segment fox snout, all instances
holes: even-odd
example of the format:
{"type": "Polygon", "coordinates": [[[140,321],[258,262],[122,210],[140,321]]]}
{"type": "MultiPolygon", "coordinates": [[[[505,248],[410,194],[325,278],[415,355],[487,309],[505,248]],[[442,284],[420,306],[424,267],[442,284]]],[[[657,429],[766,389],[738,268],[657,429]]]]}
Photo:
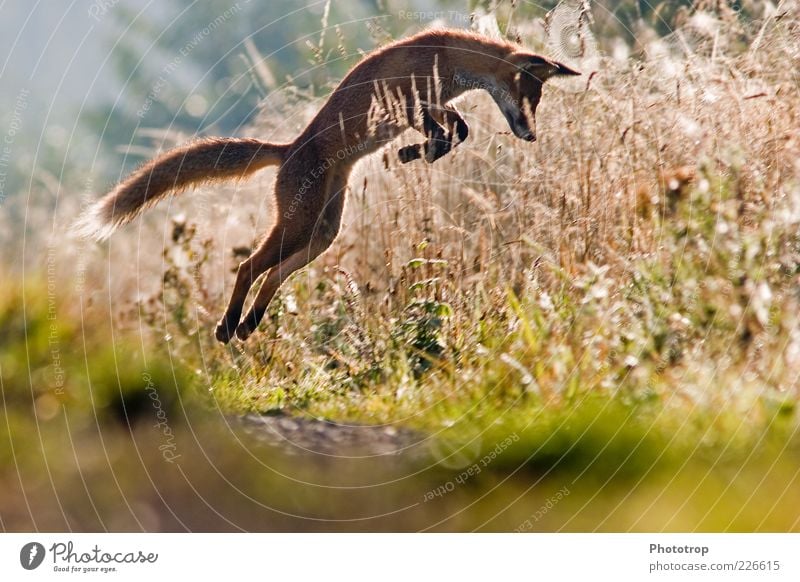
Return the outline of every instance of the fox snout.
{"type": "Polygon", "coordinates": [[[530,142],[536,141],[535,122],[531,122],[527,114],[521,110],[513,110],[509,111],[504,111],[505,116],[509,126],[515,136],[520,139],[530,142]]]}
{"type": "Polygon", "coordinates": [[[523,119],[521,122],[516,120],[511,124],[513,133],[516,137],[524,140],[530,142],[536,141],[536,134],[535,129],[531,129],[528,125],[527,120],[523,119]]]}

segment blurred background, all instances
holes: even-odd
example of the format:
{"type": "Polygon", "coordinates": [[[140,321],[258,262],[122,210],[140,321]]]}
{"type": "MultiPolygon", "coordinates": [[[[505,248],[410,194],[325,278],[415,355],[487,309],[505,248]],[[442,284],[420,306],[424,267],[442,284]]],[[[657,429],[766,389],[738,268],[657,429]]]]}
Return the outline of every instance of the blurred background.
{"type": "Polygon", "coordinates": [[[207,0],[44,0],[0,5],[0,391],[0,527],[7,531],[419,531],[796,531],[800,525],[800,445],[796,409],[800,371],[800,190],[799,5],[797,1],[479,0],[207,0]],[[433,25],[467,28],[545,53],[584,72],[579,79],[548,83],[538,115],[539,140],[534,146],[516,141],[488,95],[470,94],[460,106],[471,128],[469,142],[435,165],[396,163],[394,145],[360,164],[351,178],[344,230],[333,249],[284,286],[256,335],[246,343],[222,347],[212,337],[237,265],[271,224],[273,169],[244,182],[196,189],[163,204],[102,243],[77,240],[68,231],[77,214],[151,156],[198,136],[252,136],[270,141],[291,140],[305,126],[343,75],[370,50],[433,25]]]}
{"type": "MultiPolygon", "coordinates": [[[[261,2],[255,0],[192,2],[185,1],[109,0],[62,2],[45,0],[29,5],[4,3],[0,47],[3,57],[1,94],[3,127],[9,127],[18,116],[24,125],[14,136],[13,154],[5,163],[4,199],[27,194],[32,202],[47,203],[55,210],[59,185],[81,189],[89,179],[99,193],[146,158],[165,131],[188,135],[236,135],[255,119],[268,94],[287,85],[325,95],[364,52],[387,40],[433,25],[473,28],[481,16],[498,9],[505,17],[503,34],[542,41],[541,19],[556,6],[554,26],[564,38],[550,38],[550,53],[567,53],[582,41],[582,60],[598,50],[594,36],[583,42],[576,34],[581,2],[520,2],[507,6],[502,2],[355,0],[301,4],[289,1],[261,2]]],[[[631,1],[619,2],[592,2],[592,29],[612,52],[626,56],[653,38],[667,36],[690,15],[691,0],[652,3],[631,1]]],[[[768,11],[770,4],[735,2],[729,7],[748,16],[768,11]]],[[[13,232],[22,224],[11,203],[5,205],[13,232]]]]}

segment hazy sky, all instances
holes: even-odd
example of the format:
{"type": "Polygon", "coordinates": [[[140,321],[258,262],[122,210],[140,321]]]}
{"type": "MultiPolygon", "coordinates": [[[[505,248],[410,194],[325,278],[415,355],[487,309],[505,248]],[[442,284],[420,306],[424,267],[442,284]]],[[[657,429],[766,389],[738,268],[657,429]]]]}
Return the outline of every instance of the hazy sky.
{"type": "MultiPolygon", "coordinates": [[[[77,113],[83,106],[114,98],[120,89],[109,63],[105,63],[107,48],[115,35],[112,18],[93,18],[92,6],[110,5],[114,0],[0,0],[0,128],[5,136],[15,131],[9,163],[30,164],[43,142],[60,149],[65,147],[74,128],[77,113]]],[[[120,0],[119,4],[137,7],[157,4],[149,0],[120,0]]]]}
{"type": "MultiPolygon", "coordinates": [[[[130,100],[143,100],[145,95],[134,95],[114,67],[119,67],[120,59],[109,59],[109,48],[124,31],[119,16],[127,11],[137,14],[136,25],[168,28],[178,4],[154,0],[0,0],[0,140],[10,132],[16,133],[12,152],[7,152],[0,162],[0,173],[15,164],[26,176],[41,165],[41,145],[46,144],[56,151],[91,149],[98,136],[76,130],[82,125],[76,122],[83,109],[96,111],[99,104],[130,104],[130,100]]],[[[296,59],[306,48],[303,40],[293,41],[292,32],[298,25],[298,19],[269,27],[271,22],[278,22],[286,12],[286,6],[296,6],[289,0],[230,0],[230,5],[250,4],[259,18],[235,22],[244,35],[251,28],[287,44],[284,53],[296,59]]],[[[209,83],[202,72],[185,65],[171,75],[171,82],[183,81],[189,93],[195,84],[209,83]]],[[[342,20],[363,16],[374,4],[368,0],[347,0],[337,4],[343,11],[338,17],[342,20]]],[[[147,67],[142,66],[132,73],[146,80],[170,58],[154,50],[147,53],[147,67]]],[[[297,9],[307,2],[308,14],[321,18],[325,0],[297,0],[297,9]]],[[[359,24],[344,28],[348,34],[366,34],[366,27],[359,24]]],[[[409,7],[434,0],[408,0],[402,6],[409,7]]],[[[187,10],[196,1],[201,7],[205,0],[184,0],[187,10]]]]}
{"type": "MultiPolygon", "coordinates": [[[[109,40],[113,35],[110,19],[99,16],[97,8],[103,5],[103,0],[31,0],[25,3],[18,0],[0,0],[0,95],[5,103],[9,98],[13,101],[20,90],[24,88],[31,91],[31,100],[58,108],[61,103],[80,103],[88,93],[95,100],[113,93],[111,70],[103,66],[109,40]]],[[[123,4],[134,7],[143,7],[153,3],[146,0],[120,0],[123,4]]],[[[114,0],[105,0],[109,6],[114,0]]]]}

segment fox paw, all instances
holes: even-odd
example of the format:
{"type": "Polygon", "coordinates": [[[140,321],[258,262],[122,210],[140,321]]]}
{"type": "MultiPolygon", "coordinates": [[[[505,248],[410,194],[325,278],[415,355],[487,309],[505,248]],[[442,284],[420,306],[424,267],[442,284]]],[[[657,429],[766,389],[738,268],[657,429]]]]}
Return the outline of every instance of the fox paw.
{"type": "Polygon", "coordinates": [[[400,160],[403,164],[422,158],[421,148],[422,150],[421,144],[416,144],[412,145],[406,146],[398,150],[398,156],[400,160]]]}
{"type": "Polygon", "coordinates": [[[236,336],[241,340],[245,340],[252,334],[255,329],[251,327],[246,318],[237,326],[236,331],[236,336]]]}
{"type": "Polygon", "coordinates": [[[444,139],[429,139],[426,143],[424,148],[425,150],[425,159],[428,163],[432,163],[439,159],[451,151],[452,145],[451,141],[444,139]]]}
{"type": "Polygon", "coordinates": [[[224,319],[218,323],[215,332],[215,338],[220,342],[224,344],[229,343],[232,335],[230,327],[224,319]]]}

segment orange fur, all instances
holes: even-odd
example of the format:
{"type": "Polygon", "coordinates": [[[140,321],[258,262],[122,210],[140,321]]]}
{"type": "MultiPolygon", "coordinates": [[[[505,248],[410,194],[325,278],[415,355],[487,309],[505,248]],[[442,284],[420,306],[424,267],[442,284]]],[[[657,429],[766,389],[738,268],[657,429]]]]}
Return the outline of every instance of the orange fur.
{"type": "Polygon", "coordinates": [[[142,166],[102,199],[79,221],[80,234],[102,238],[165,196],[198,183],[243,177],[267,165],[280,164],[275,189],[277,220],[274,228],[251,256],[240,264],[231,298],[215,333],[218,340],[226,344],[234,333],[244,340],[255,330],[276,290],[290,274],[306,265],[329,247],[339,231],[348,177],[357,160],[377,150],[410,126],[424,134],[426,141],[399,149],[398,156],[403,163],[422,158],[432,164],[466,139],[469,127],[450,101],[467,91],[479,88],[489,92],[518,138],[535,141],[534,118],[543,83],[552,76],[579,74],[565,66],[521,49],[517,45],[458,30],[433,30],[388,45],[367,56],[348,73],[301,135],[290,144],[272,144],[252,139],[203,139],[168,152],[142,166]],[[245,299],[255,280],[266,272],[266,279],[245,318],[241,317],[245,299]]]}

